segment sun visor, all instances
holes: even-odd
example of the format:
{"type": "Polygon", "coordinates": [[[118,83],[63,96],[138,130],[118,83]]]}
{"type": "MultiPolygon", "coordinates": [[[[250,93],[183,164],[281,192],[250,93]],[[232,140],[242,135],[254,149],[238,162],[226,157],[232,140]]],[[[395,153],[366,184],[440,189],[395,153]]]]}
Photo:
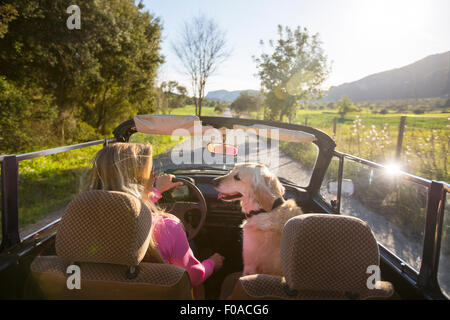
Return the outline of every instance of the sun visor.
{"type": "MultiPolygon", "coordinates": [[[[210,126],[202,126],[199,117],[190,115],[156,115],[151,114],[147,115],[137,115],[133,118],[138,132],[149,134],[171,135],[182,136],[193,136],[201,131],[201,135],[206,133],[211,129],[215,130],[210,126]]],[[[283,141],[294,142],[311,142],[317,139],[313,134],[311,134],[301,131],[292,130],[270,126],[255,124],[251,126],[237,125],[233,125],[233,130],[241,130],[250,134],[255,134],[259,136],[283,141]]],[[[225,128],[216,129],[222,134],[227,134],[227,129],[225,128]]]]}
{"type": "Polygon", "coordinates": [[[134,120],[137,131],[142,133],[151,134],[172,135],[176,129],[177,131],[176,135],[185,136],[190,136],[194,135],[194,123],[201,120],[196,116],[188,115],[155,115],[151,114],[149,115],[135,115],[134,120]]]}
{"type": "Polygon", "coordinates": [[[307,133],[302,131],[292,130],[270,126],[256,124],[251,126],[235,125],[233,127],[234,131],[240,129],[249,133],[252,133],[261,136],[282,141],[295,142],[312,142],[316,140],[316,137],[312,134],[307,133]]]}

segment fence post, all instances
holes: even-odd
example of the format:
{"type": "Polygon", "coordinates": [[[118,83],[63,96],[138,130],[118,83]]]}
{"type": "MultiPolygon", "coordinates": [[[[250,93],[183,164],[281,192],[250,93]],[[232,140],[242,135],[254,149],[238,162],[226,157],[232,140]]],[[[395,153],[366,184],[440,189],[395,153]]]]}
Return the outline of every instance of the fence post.
{"type": "Polygon", "coordinates": [[[334,117],[333,122],[333,139],[336,140],[336,136],[337,124],[337,119],[338,118],[334,117]]]}
{"type": "Polygon", "coordinates": [[[305,126],[307,126],[308,121],[308,117],[305,117],[305,126]]]}
{"type": "Polygon", "coordinates": [[[398,133],[397,145],[396,152],[396,161],[400,161],[401,154],[403,141],[405,125],[406,125],[406,116],[404,115],[402,115],[400,121],[398,133]]]}

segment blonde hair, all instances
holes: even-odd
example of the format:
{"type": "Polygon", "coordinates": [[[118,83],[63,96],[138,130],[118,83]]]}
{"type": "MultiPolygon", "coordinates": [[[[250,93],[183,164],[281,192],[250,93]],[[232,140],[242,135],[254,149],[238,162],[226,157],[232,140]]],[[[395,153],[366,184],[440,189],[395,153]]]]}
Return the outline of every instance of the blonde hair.
{"type": "MultiPolygon", "coordinates": [[[[174,219],[179,222],[178,218],[170,214],[163,211],[148,199],[152,192],[152,187],[154,180],[153,171],[152,148],[151,144],[120,143],[114,143],[106,146],[96,153],[93,162],[93,166],[84,190],[97,190],[120,191],[133,195],[141,199],[149,208],[153,217],[168,217],[174,219]]],[[[157,259],[159,263],[164,261],[156,248],[157,246],[154,237],[154,222],[151,228],[151,238],[149,247],[146,256],[150,256],[157,259]]]]}

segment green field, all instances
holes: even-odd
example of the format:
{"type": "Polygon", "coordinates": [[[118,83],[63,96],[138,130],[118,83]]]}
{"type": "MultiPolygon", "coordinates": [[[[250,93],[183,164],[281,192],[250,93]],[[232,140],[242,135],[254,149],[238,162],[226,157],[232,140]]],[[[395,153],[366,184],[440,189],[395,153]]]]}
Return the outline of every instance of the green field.
{"type": "Polygon", "coordinates": [[[419,115],[398,113],[376,114],[371,113],[369,109],[364,109],[360,112],[356,112],[347,114],[344,119],[340,119],[340,116],[336,110],[323,111],[321,110],[301,110],[297,111],[296,117],[294,122],[304,124],[306,119],[309,126],[320,128],[333,128],[333,122],[334,118],[338,118],[338,128],[340,127],[351,126],[358,115],[362,120],[362,125],[369,126],[374,125],[380,128],[387,124],[393,129],[398,127],[401,115],[407,115],[407,126],[416,129],[445,129],[449,122],[450,113],[427,113],[419,115]]]}
{"type": "MultiPolygon", "coordinates": [[[[450,163],[450,113],[435,111],[418,115],[409,113],[397,113],[389,112],[385,114],[375,113],[367,108],[360,108],[360,112],[352,112],[347,114],[342,118],[337,109],[319,110],[299,109],[291,122],[310,126],[323,131],[335,139],[337,146],[337,150],[387,165],[395,161],[399,126],[401,115],[407,115],[399,164],[402,170],[425,178],[437,180],[450,181],[450,173],[448,167],[450,163]],[[334,135],[334,122],[336,118],[336,134],[334,135]]],[[[262,113],[250,112],[241,117],[263,119],[262,113]]],[[[285,152],[302,153],[301,150],[289,150],[285,152]]]]}
{"type": "MultiPolygon", "coordinates": [[[[298,110],[294,122],[314,127],[324,131],[335,139],[337,146],[337,150],[351,154],[380,163],[389,164],[395,160],[400,119],[403,113],[372,114],[369,109],[364,109],[360,112],[349,113],[343,118],[334,110],[298,110]],[[336,118],[336,132],[335,137],[333,132],[334,120],[336,118]]],[[[450,159],[450,113],[426,113],[421,115],[407,114],[406,122],[399,164],[404,171],[430,179],[450,181],[449,169],[450,159]]]]}
{"type": "MultiPolygon", "coordinates": [[[[194,115],[195,113],[195,106],[193,105],[189,105],[182,108],[166,109],[168,110],[168,114],[179,115],[194,115]]],[[[202,106],[202,116],[206,116],[219,115],[214,111],[214,107],[208,107],[202,106]]]]}

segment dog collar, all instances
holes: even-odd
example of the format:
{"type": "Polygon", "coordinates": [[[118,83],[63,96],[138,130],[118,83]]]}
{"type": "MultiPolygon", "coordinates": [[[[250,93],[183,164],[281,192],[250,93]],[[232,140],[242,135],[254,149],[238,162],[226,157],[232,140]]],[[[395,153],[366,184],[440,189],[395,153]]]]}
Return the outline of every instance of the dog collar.
{"type": "MultiPolygon", "coordinates": [[[[281,198],[277,198],[274,202],[271,210],[273,210],[278,207],[282,205],[285,201],[283,197],[279,197],[281,198]]],[[[266,212],[265,210],[261,208],[262,209],[257,210],[253,210],[251,211],[247,214],[245,214],[246,218],[250,218],[252,216],[257,215],[261,213],[266,212]]]]}

